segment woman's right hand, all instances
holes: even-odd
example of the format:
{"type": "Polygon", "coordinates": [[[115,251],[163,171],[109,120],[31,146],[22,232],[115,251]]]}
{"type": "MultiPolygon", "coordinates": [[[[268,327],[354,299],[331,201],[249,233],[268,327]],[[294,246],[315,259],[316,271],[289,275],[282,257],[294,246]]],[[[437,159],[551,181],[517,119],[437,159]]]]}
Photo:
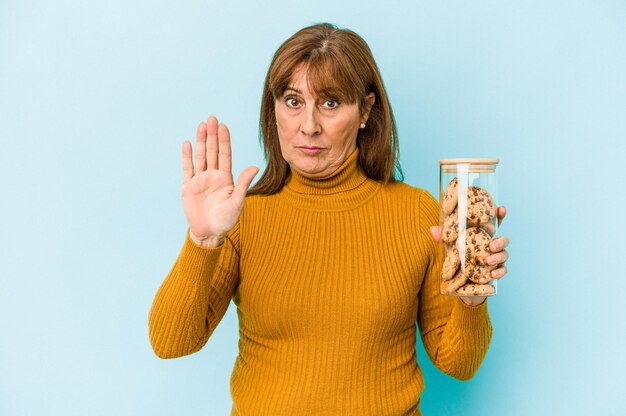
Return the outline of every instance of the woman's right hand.
{"type": "Polygon", "coordinates": [[[206,123],[202,123],[198,126],[197,135],[195,161],[195,171],[192,159],[192,147],[190,141],[185,141],[183,145],[183,173],[182,196],[184,212],[190,227],[190,236],[196,244],[206,247],[217,247],[222,243],[227,233],[236,225],[242,209],[247,190],[259,169],[253,166],[246,168],[240,175],[234,186],[231,165],[231,152],[230,137],[228,129],[225,124],[218,125],[217,117],[211,116],[206,123]]]}

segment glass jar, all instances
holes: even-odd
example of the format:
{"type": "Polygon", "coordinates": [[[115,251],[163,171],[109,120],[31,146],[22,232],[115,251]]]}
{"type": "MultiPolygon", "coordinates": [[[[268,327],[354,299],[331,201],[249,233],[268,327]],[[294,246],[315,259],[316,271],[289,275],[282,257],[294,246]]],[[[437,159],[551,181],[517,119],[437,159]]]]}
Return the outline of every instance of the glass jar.
{"type": "Polygon", "coordinates": [[[497,186],[496,167],[499,159],[441,159],[440,164],[440,222],[442,226],[442,240],[445,250],[445,255],[441,279],[440,290],[442,294],[454,296],[491,296],[496,294],[497,280],[491,278],[491,271],[498,267],[488,265],[485,258],[490,255],[489,244],[497,233],[497,186]]]}

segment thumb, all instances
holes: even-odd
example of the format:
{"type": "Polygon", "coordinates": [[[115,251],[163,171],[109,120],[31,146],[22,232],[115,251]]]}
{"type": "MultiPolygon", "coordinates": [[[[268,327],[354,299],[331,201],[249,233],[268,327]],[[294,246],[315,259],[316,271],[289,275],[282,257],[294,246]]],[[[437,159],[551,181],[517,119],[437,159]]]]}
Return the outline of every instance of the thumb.
{"type": "Polygon", "coordinates": [[[441,235],[442,227],[440,226],[431,226],[430,229],[431,234],[435,242],[440,242],[441,240],[441,235]]]}
{"type": "Polygon", "coordinates": [[[252,181],[256,175],[259,171],[259,167],[251,166],[241,172],[237,181],[233,195],[238,201],[243,202],[247,191],[252,181]]]}

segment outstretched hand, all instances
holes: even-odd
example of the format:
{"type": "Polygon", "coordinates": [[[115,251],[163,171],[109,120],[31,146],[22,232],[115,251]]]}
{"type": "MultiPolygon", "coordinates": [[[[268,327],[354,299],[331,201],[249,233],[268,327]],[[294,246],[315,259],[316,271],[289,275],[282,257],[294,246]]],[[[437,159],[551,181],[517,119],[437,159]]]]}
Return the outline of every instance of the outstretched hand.
{"type": "Polygon", "coordinates": [[[259,169],[253,166],[246,168],[240,175],[235,186],[233,181],[231,148],[229,131],[226,125],[218,123],[217,117],[211,116],[207,121],[200,124],[197,129],[195,160],[195,170],[192,158],[192,144],[188,141],[183,142],[182,155],[183,174],[182,193],[183,208],[190,228],[190,236],[194,242],[205,247],[217,247],[222,243],[225,236],[236,224],[241,212],[247,190],[259,169]]]}
{"type": "MultiPolygon", "coordinates": [[[[507,272],[506,266],[504,264],[509,256],[508,252],[504,249],[509,245],[509,240],[505,235],[494,239],[490,242],[489,247],[491,254],[486,260],[490,265],[499,265],[491,273],[493,279],[501,279],[507,272]]],[[[460,297],[467,305],[476,305],[484,302],[486,297],[475,296],[477,297],[460,297]]],[[[429,229],[435,242],[440,242],[441,240],[442,226],[434,226],[429,229]]],[[[498,227],[506,215],[506,208],[502,206],[497,208],[498,227]]]]}

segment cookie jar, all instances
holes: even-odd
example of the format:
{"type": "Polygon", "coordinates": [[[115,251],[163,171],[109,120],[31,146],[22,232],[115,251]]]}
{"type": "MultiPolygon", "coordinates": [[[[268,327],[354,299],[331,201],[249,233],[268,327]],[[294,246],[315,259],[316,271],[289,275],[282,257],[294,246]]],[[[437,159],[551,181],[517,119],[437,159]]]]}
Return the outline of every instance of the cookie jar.
{"type": "Polygon", "coordinates": [[[442,243],[445,248],[445,256],[442,271],[440,290],[442,294],[454,296],[491,296],[496,294],[498,281],[491,278],[491,271],[498,267],[488,265],[486,259],[490,254],[488,246],[497,233],[497,184],[496,167],[499,159],[444,159],[440,160],[440,222],[442,226],[442,243]]]}

